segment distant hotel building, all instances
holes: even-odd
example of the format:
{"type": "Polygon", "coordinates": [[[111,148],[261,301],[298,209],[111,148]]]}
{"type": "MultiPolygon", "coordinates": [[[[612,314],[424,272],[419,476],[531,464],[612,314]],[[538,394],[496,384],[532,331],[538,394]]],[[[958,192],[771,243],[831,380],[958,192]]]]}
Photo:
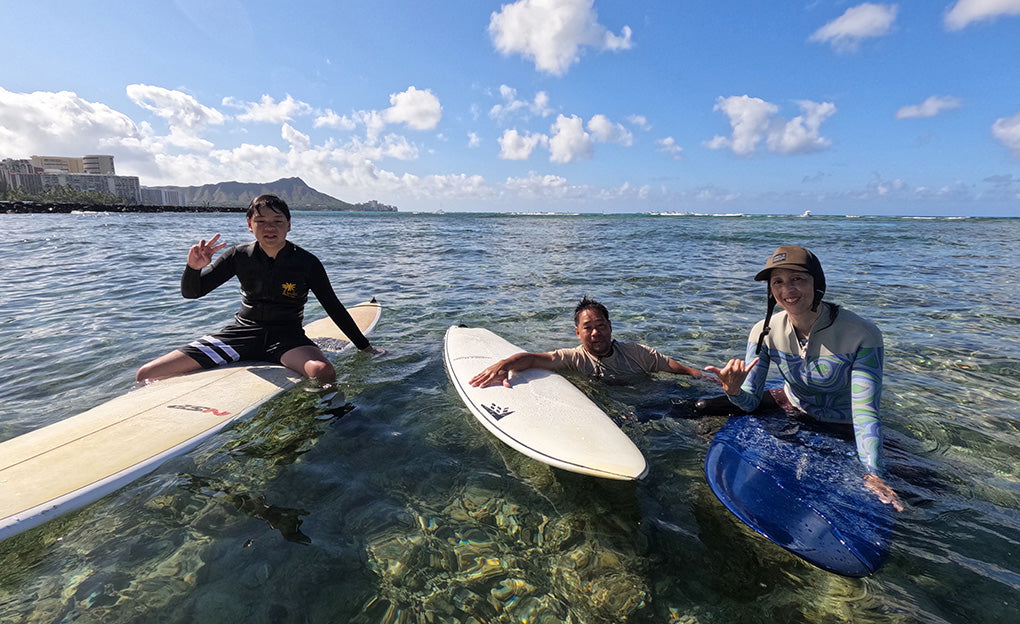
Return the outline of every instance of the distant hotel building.
{"type": "Polygon", "coordinates": [[[20,159],[16,160],[7,158],[0,161],[0,188],[16,190],[22,190],[26,193],[35,195],[43,193],[42,183],[40,174],[29,160],[20,159]]]}
{"type": "Polygon", "coordinates": [[[45,156],[32,156],[30,161],[33,166],[46,172],[60,172],[74,174],[107,175],[115,175],[113,156],[107,155],[87,155],[80,158],[45,156]]]}
{"type": "Polygon", "coordinates": [[[65,186],[81,192],[105,192],[121,197],[134,204],[143,203],[153,205],[186,205],[186,197],[179,191],[165,191],[158,189],[141,189],[138,176],[119,176],[115,174],[114,157],[110,155],[87,155],[80,158],[32,155],[30,159],[3,159],[0,163],[0,189],[21,190],[29,194],[38,195],[51,188],[65,186]]]}
{"type": "Polygon", "coordinates": [[[187,206],[187,197],[182,191],[176,190],[167,190],[156,188],[141,187],[141,203],[145,205],[164,206],[187,206]]]}
{"type": "Polygon", "coordinates": [[[81,192],[106,192],[123,198],[134,203],[139,203],[141,198],[139,179],[135,176],[121,176],[106,174],[44,172],[40,174],[43,191],[54,187],[65,186],[81,192]]]}

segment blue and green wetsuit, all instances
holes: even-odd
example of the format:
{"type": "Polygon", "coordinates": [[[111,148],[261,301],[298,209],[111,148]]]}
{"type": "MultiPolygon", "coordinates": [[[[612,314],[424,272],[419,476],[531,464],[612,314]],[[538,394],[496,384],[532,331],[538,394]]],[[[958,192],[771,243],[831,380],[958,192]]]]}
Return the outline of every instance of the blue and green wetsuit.
{"type": "MultiPolygon", "coordinates": [[[[871,472],[878,472],[882,463],[882,433],[879,410],[882,387],[884,348],[882,334],[875,324],[853,313],[823,302],[823,309],[809,335],[807,342],[802,345],[785,311],[776,312],[770,323],[770,332],[765,338],[759,362],[753,367],[741,388],[740,395],[730,397],[731,402],[749,413],[757,408],[765,388],[770,366],[773,362],[782,376],[787,397],[794,406],[819,421],[852,424],[859,458],[871,472]]],[[[752,329],[749,336],[746,361],[754,360],[758,339],[764,324],[764,319],[752,329]]]]}

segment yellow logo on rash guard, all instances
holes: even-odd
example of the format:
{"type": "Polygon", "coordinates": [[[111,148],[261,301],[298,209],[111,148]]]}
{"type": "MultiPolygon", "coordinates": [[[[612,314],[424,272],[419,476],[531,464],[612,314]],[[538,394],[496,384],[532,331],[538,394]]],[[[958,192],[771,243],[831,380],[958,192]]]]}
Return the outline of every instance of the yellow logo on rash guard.
{"type": "Polygon", "coordinates": [[[297,285],[293,283],[282,283],[282,294],[287,297],[297,297],[297,285]]]}

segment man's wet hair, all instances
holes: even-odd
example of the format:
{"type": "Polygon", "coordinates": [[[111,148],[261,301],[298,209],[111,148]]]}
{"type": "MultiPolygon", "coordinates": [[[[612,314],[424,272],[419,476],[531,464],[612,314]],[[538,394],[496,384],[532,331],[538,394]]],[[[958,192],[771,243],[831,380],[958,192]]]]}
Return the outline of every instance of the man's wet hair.
{"type": "Polygon", "coordinates": [[[606,307],[601,303],[585,295],[580,301],[575,308],[574,315],[574,323],[575,327],[578,326],[581,313],[586,310],[591,309],[602,315],[605,320],[609,322],[609,313],[606,307]]]}
{"type": "Polygon", "coordinates": [[[265,215],[265,209],[271,210],[285,216],[288,222],[292,219],[289,208],[286,202],[275,195],[271,194],[262,194],[252,199],[248,207],[246,215],[247,219],[252,219],[256,214],[265,215]]]}

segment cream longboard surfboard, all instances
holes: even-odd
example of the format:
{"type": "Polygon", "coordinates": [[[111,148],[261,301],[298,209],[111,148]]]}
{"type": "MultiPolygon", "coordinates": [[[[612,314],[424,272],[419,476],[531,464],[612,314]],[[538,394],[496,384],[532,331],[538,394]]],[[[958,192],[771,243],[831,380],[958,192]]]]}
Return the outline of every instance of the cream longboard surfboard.
{"type": "Polygon", "coordinates": [[[455,327],[448,328],[444,343],[444,359],[448,375],[468,409],[494,436],[516,450],[543,463],[569,471],[610,479],[629,480],[642,478],[647,471],[646,459],[631,440],[606,414],[575,386],[563,377],[548,370],[532,369],[515,374],[511,389],[500,385],[478,388],[470,386],[469,379],[488,366],[522,350],[487,329],[455,327]]]}
{"type": "MultiPolygon", "coordinates": [[[[0,540],[42,524],[51,519],[95,501],[154,470],[167,459],[187,452],[238,418],[242,417],[301,380],[302,376],[279,365],[243,363],[201,371],[161,381],[134,390],[80,414],[0,443],[0,540]]],[[[328,317],[306,325],[306,334],[328,352],[337,352],[351,345],[349,341],[328,317]]],[[[364,334],[372,332],[381,314],[381,306],[373,300],[347,308],[364,334]]]]}

